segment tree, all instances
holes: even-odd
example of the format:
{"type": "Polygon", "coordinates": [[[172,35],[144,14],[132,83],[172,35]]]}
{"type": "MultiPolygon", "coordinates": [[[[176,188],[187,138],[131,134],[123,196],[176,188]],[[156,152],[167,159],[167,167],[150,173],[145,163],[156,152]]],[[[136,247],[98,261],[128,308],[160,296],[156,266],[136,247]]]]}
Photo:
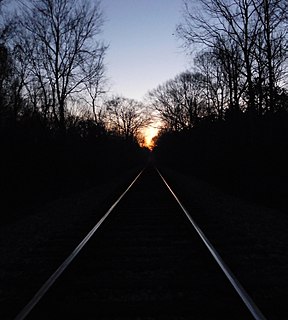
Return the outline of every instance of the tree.
{"type": "Polygon", "coordinates": [[[266,110],[273,110],[274,93],[280,84],[284,65],[287,58],[287,14],[288,2],[283,0],[199,0],[200,11],[195,10],[195,2],[185,0],[185,7],[184,22],[177,27],[178,34],[189,47],[196,43],[209,48],[218,55],[218,60],[223,63],[223,68],[228,76],[228,82],[230,94],[230,105],[234,107],[240,100],[246,101],[247,109],[251,114],[261,114],[263,107],[258,104],[263,102],[264,92],[266,90],[266,110]],[[242,87],[238,88],[238,78],[244,79],[242,87]],[[268,82],[262,79],[267,75],[268,82]],[[240,99],[238,93],[242,93],[240,99]]]}
{"type": "Polygon", "coordinates": [[[206,104],[210,114],[214,114],[218,119],[224,119],[224,111],[228,104],[230,104],[232,100],[228,101],[228,96],[227,98],[229,92],[226,81],[226,75],[222,65],[218,60],[218,54],[215,54],[215,52],[209,49],[201,52],[197,54],[194,60],[194,64],[203,76],[203,85],[205,88],[206,104]]]}
{"type": "Polygon", "coordinates": [[[245,74],[247,83],[248,97],[248,109],[252,111],[255,109],[253,83],[253,53],[255,40],[258,30],[259,20],[255,14],[256,10],[253,6],[253,0],[235,0],[231,1],[225,0],[208,0],[210,1],[199,0],[202,11],[195,13],[189,4],[191,1],[186,1],[186,7],[185,22],[178,27],[178,33],[186,42],[188,46],[194,43],[201,43],[212,48],[216,48],[218,44],[222,44],[220,40],[224,37],[228,42],[236,44],[242,50],[242,56],[245,68],[245,74]]]}
{"type": "Polygon", "coordinates": [[[10,102],[13,97],[12,96],[11,88],[13,84],[14,66],[14,61],[9,43],[13,32],[13,25],[14,27],[13,18],[11,15],[6,15],[5,9],[6,9],[4,5],[6,1],[4,0],[0,0],[0,115],[2,115],[8,111],[10,102]]]}
{"type": "Polygon", "coordinates": [[[104,73],[105,71],[103,65],[104,53],[106,52],[102,51],[103,55],[99,57],[99,68],[98,72],[95,77],[90,78],[85,84],[85,89],[83,92],[82,96],[82,100],[87,104],[88,108],[92,110],[93,117],[96,124],[100,124],[102,122],[103,114],[103,108],[99,107],[98,103],[100,98],[106,93],[105,87],[106,85],[106,81],[104,73]]]}
{"type": "Polygon", "coordinates": [[[277,86],[282,77],[283,69],[283,65],[287,58],[288,41],[287,36],[287,15],[288,5],[287,1],[279,0],[255,0],[254,5],[260,20],[260,27],[259,38],[262,40],[258,42],[258,53],[259,51],[258,65],[262,67],[260,68],[261,75],[267,75],[268,82],[267,83],[268,93],[266,96],[266,107],[268,111],[273,112],[275,107],[277,91],[277,86]]]}
{"type": "Polygon", "coordinates": [[[1,100],[4,98],[5,82],[10,73],[10,67],[8,50],[5,45],[1,44],[0,45],[0,95],[2,99],[1,100]]]}
{"type": "Polygon", "coordinates": [[[207,103],[205,89],[205,80],[203,74],[199,73],[192,73],[188,71],[177,75],[174,79],[170,80],[154,89],[149,94],[152,108],[157,111],[163,123],[165,124],[166,128],[172,131],[178,131],[191,128],[202,118],[209,115],[210,111],[207,107],[207,103]]]}
{"type": "Polygon", "coordinates": [[[96,81],[102,76],[103,64],[103,56],[107,48],[102,42],[97,40],[96,36],[100,33],[103,21],[99,1],[61,0],[31,0],[29,4],[23,8],[23,12],[19,19],[21,28],[20,32],[22,39],[19,44],[24,51],[27,58],[30,62],[30,79],[29,84],[37,82],[38,86],[45,98],[45,102],[52,107],[54,119],[57,123],[60,130],[61,135],[65,135],[66,126],[65,121],[65,115],[67,107],[68,98],[84,90],[87,84],[92,81],[96,81]]]}
{"type": "Polygon", "coordinates": [[[141,130],[150,124],[151,118],[145,107],[142,103],[132,99],[117,96],[105,102],[107,114],[107,124],[110,130],[117,135],[124,137],[125,140],[138,140],[138,138],[141,134],[141,130]]]}

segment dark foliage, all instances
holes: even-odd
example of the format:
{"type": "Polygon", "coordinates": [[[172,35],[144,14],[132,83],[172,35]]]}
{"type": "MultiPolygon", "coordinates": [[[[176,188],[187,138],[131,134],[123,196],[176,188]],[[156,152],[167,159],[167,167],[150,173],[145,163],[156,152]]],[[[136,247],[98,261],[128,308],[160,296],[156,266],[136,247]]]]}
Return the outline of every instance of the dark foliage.
{"type": "Polygon", "coordinates": [[[98,102],[100,94],[104,93],[104,58],[107,47],[98,38],[103,23],[101,7],[98,1],[83,3],[79,1],[61,0],[56,3],[49,1],[41,1],[18,7],[22,14],[6,22],[4,18],[0,25],[0,144],[1,151],[0,164],[1,179],[0,183],[1,205],[5,208],[1,216],[1,222],[10,221],[31,212],[32,208],[45,202],[91,187],[143,162],[145,152],[140,148],[135,139],[125,139],[122,134],[114,135],[98,102]]]}
{"type": "Polygon", "coordinates": [[[160,135],[154,153],[159,164],[173,167],[188,174],[192,174],[210,181],[235,194],[244,196],[268,205],[287,208],[288,204],[288,192],[285,185],[288,177],[288,113],[284,110],[277,113],[252,118],[247,112],[234,115],[227,115],[225,120],[219,120],[215,121],[205,120],[190,130],[178,132],[168,132],[160,135]]]}
{"type": "Polygon", "coordinates": [[[90,120],[79,122],[79,126],[68,129],[65,140],[58,136],[57,130],[53,130],[43,123],[40,114],[38,116],[23,118],[15,123],[1,127],[0,131],[1,153],[1,191],[2,206],[6,208],[2,215],[2,220],[8,221],[27,213],[34,207],[48,201],[84,190],[107,179],[111,179],[120,172],[143,163],[145,153],[134,141],[127,141],[120,137],[116,137],[109,134],[104,129],[92,124],[90,120]]]}

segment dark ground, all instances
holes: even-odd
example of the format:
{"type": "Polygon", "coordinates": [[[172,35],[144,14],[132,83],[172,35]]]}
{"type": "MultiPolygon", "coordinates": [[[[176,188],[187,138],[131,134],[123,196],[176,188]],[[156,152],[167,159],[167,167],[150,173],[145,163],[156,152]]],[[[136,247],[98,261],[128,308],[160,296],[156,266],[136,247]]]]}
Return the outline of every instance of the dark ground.
{"type": "MultiPolygon", "coordinates": [[[[288,312],[286,307],[288,283],[288,255],[287,251],[288,239],[287,235],[288,221],[286,212],[270,208],[231,196],[201,180],[163,168],[160,168],[193,217],[217,249],[264,314],[269,319],[288,319],[288,312]]],[[[77,193],[47,204],[33,214],[2,226],[0,234],[1,238],[0,252],[1,258],[0,266],[1,288],[0,296],[1,312],[1,319],[12,319],[11,314],[15,315],[33,294],[91,228],[103,213],[113,198],[123,190],[136,174],[137,169],[125,172],[105,183],[82,193],[77,193]]],[[[137,299],[153,299],[157,301],[165,298],[166,291],[160,290],[156,295],[148,291],[137,299]]],[[[155,270],[155,266],[153,262],[150,268],[142,268],[140,275],[150,277],[151,268],[155,270]]],[[[154,275],[154,281],[165,274],[163,269],[154,275]]],[[[178,287],[185,287],[185,278],[178,282],[178,287]]],[[[144,317],[138,314],[138,319],[149,319],[144,317]]],[[[167,230],[163,228],[162,232],[163,238],[167,230]]],[[[142,202],[141,208],[146,206],[147,202],[142,202]]],[[[111,297],[117,300],[117,292],[111,297]]],[[[223,309],[223,319],[227,318],[223,309]]],[[[219,319],[212,316],[206,319],[219,319]]],[[[154,246],[156,251],[159,243],[154,246]]],[[[169,268],[175,268],[171,264],[169,268]]]]}
{"type": "Polygon", "coordinates": [[[275,208],[252,201],[228,194],[222,190],[200,179],[175,172],[168,169],[163,170],[171,183],[198,224],[218,250],[225,261],[252,297],[261,310],[268,319],[288,319],[287,300],[288,278],[288,237],[287,233],[288,223],[288,217],[286,208],[275,208]]]}
{"type": "Polygon", "coordinates": [[[69,269],[34,310],[27,319],[52,319],[55,315],[55,309],[59,318],[82,319],[216,319],[252,319],[245,307],[236,294],[205,247],[202,243],[153,167],[149,167],[144,171],[131,190],[123,199],[115,209],[102,227],[97,232],[69,269]]]}

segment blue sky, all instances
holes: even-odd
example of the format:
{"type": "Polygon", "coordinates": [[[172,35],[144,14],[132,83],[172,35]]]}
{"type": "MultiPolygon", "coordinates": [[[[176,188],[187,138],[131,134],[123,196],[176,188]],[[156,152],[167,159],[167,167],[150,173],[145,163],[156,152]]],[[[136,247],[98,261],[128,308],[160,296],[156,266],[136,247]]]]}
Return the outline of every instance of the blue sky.
{"type": "Polygon", "coordinates": [[[107,75],[110,81],[111,93],[120,94],[126,97],[141,100],[148,91],[156,87],[160,84],[172,78],[188,68],[189,60],[185,54],[180,42],[174,34],[176,26],[181,20],[181,12],[183,5],[182,0],[102,0],[102,7],[106,21],[103,27],[103,38],[110,46],[107,53],[106,59],[107,75]]]}
{"type": "MultiPolygon", "coordinates": [[[[123,95],[124,97],[142,100],[147,92],[155,88],[160,84],[174,77],[179,73],[189,68],[189,59],[181,46],[181,42],[175,35],[176,25],[181,22],[183,6],[183,0],[100,0],[105,20],[101,37],[109,46],[106,56],[105,62],[107,70],[106,74],[109,81],[110,93],[123,95]]],[[[18,0],[7,0],[6,4],[14,5],[18,0]]]]}

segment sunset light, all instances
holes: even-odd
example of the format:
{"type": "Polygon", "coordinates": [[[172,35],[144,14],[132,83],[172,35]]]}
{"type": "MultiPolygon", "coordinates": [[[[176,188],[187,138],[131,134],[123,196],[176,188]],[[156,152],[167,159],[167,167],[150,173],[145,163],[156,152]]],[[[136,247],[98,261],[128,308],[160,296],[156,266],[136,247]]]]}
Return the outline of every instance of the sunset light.
{"type": "Polygon", "coordinates": [[[152,126],[144,129],[143,133],[144,137],[144,146],[152,150],[154,146],[153,139],[157,134],[159,130],[157,127],[152,126]]]}

